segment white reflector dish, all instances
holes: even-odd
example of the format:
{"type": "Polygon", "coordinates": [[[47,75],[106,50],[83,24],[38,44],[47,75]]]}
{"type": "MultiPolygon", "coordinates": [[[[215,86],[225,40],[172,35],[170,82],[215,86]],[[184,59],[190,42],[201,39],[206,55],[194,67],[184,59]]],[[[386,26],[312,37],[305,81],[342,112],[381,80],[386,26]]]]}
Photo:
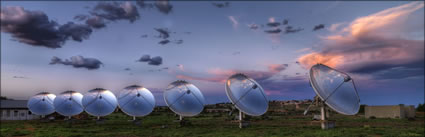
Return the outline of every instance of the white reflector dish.
{"type": "Polygon", "coordinates": [[[86,112],[91,115],[96,116],[105,116],[110,114],[114,111],[117,106],[117,100],[115,96],[111,91],[104,89],[100,88],[96,88],[96,89],[91,90],[87,93],[84,96],[82,101],[86,112]]]}
{"type": "Polygon", "coordinates": [[[72,116],[77,115],[84,111],[84,108],[82,104],[82,100],[83,96],[82,94],[75,91],[66,91],[58,95],[54,100],[54,104],[56,111],[57,112],[62,115],[65,116],[72,116]]]}
{"type": "Polygon", "coordinates": [[[152,112],[155,106],[155,99],[152,93],[147,89],[141,86],[136,85],[132,85],[127,87],[121,91],[118,97],[118,101],[120,109],[125,113],[131,116],[143,116],[147,115],[152,112]]]}
{"type": "Polygon", "coordinates": [[[27,104],[27,106],[31,112],[37,115],[46,115],[51,114],[55,112],[55,108],[53,102],[56,96],[57,95],[52,94],[48,92],[41,92],[30,98],[27,104]]]}
{"type": "Polygon", "coordinates": [[[185,81],[179,80],[170,84],[164,92],[164,99],[166,103],[173,112],[182,116],[194,116],[199,114],[203,109],[205,104],[205,100],[201,92],[197,87],[192,84],[185,81]]]}
{"type": "Polygon", "coordinates": [[[334,69],[322,64],[317,64],[312,66],[310,70],[310,82],[314,90],[319,97],[331,108],[339,113],[347,115],[353,115],[358,113],[360,106],[360,100],[353,80],[350,76],[343,72],[334,69]]]}
{"type": "Polygon", "coordinates": [[[263,114],[267,111],[268,107],[268,101],[264,92],[263,88],[254,80],[250,78],[243,74],[236,74],[229,77],[226,82],[225,85],[226,94],[233,104],[241,111],[249,115],[254,116],[258,116],[263,114]]]}

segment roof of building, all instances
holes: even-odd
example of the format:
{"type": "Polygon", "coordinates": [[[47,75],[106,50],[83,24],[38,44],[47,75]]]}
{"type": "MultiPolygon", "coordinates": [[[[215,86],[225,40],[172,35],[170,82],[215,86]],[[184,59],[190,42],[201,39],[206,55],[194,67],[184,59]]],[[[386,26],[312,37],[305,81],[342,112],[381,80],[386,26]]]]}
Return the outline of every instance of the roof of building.
{"type": "Polygon", "coordinates": [[[1,109],[6,108],[27,108],[27,100],[0,100],[0,108],[3,108],[1,109]]]}

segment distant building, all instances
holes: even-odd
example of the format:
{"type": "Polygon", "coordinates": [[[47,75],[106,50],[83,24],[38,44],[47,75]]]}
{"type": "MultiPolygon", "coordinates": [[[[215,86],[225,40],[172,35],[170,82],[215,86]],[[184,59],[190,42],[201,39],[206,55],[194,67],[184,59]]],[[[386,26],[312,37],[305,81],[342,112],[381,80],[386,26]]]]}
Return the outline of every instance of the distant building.
{"type": "Polygon", "coordinates": [[[415,117],[415,108],[413,105],[405,106],[402,104],[398,105],[394,105],[376,106],[365,106],[365,117],[368,118],[374,117],[377,118],[411,118],[415,117]]]}
{"type": "Polygon", "coordinates": [[[1,120],[24,120],[39,119],[40,117],[40,116],[32,114],[27,107],[27,100],[0,100],[0,114],[1,120]]]}

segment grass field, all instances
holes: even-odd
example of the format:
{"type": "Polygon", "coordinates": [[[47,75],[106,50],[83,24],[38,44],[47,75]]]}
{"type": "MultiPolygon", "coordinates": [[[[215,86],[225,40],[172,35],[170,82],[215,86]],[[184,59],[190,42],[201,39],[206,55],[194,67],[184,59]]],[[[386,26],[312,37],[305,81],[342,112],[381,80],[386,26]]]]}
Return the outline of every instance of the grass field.
{"type": "Polygon", "coordinates": [[[324,136],[328,137],[335,136],[342,136],[346,137],[351,136],[394,136],[398,137],[407,136],[424,136],[424,113],[417,113],[416,119],[366,119],[361,116],[352,116],[334,115],[330,118],[336,121],[336,128],[327,130],[321,130],[319,123],[311,123],[311,116],[292,115],[290,116],[270,116],[267,120],[260,117],[251,117],[251,126],[243,129],[238,129],[238,123],[230,121],[228,115],[208,114],[203,113],[197,117],[185,118],[192,123],[190,125],[181,127],[176,121],[178,117],[171,113],[154,113],[141,119],[142,125],[136,125],[129,121],[132,118],[120,112],[117,112],[105,117],[106,121],[102,124],[97,124],[94,117],[69,122],[62,120],[58,120],[47,122],[39,120],[23,121],[1,121],[1,136],[92,136],[186,136],[212,136],[216,137],[229,136],[324,136]]]}

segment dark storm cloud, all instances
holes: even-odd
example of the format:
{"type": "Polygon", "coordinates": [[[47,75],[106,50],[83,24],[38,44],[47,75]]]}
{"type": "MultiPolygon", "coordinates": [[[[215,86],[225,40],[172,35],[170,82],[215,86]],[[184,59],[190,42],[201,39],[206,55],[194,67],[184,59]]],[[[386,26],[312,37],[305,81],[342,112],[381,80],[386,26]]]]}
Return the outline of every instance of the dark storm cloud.
{"type": "Polygon", "coordinates": [[[157,37],[164,39],[166,39],[170,37],[170,31],[168,29],[164,28],[155,28],[153,29],[160,33],[161,34],[157,37]]]}
{"type": "Polygon", "coordinates": [[[130,2],[120,2],[122,3],[116,2],[99,2],[93,9],[91,12],[91,13],[93,16],[97,16],[103,18],[107,20],[113,21],[122,20],[128,20],[129,22],[133,22],[138,19],[140,18],[140,16],[136,7],[130,2]]]}
{"type": "Polygon", "coordinates": [[[270,22],[266,24],[267,26],[272,27],[277,27],[281,25],[279,22],[270,22]]]}
{"type": "Polygon", "coordinates": [[[98,16],[94,16],[89,18],[88,18],[85,23],[91,27],[97,29],[103,28],[106,27],[106,23],[105,23],[104,19],[98,16]]]}
{"type": "Polygon", "coordinates": [[[144,55],[137,61],[142,62],[146,62],[150,61],[151,57],[150,59],[150,55],[144,55]]]}
{"type": "Polygon", "coordinates": [[[147,3],[143,0],[136,0],[136,4],[141,8],[143,9],[146,8],[150,9],[154,7],[154,5],[150,3],[147,3]]]}
{"type": "Polygon", "coordinates": [[[73,40],[81,42],[83,39],[87,39],[92,32],[92,30],[88,25],[76,24],[72,23],[74,22],[68,22],[68,23],[63,25],[59,27],[59,31],[63,36],[65,40],[69,38],[72,38],[73,40]]]}
{"type": "Polygon", "coordinates": [[[16,6],[17,7],[6,7],[1,9],[1,31],[7,33],[11,34],[14,39],[22,43],[25,43],[34,46],[40,46],[50,48],[59,48],[70,38],[76,41],[81,41],[88,38],[92,31],[87,25],[75,24],[73,22],[69,22],[64,25],[60,25],[54,21],[50,21],[48,17],[44,12],[38,11],[33,11],[25,10],[24,8],[16,6]]]}
{"type": "Polygon", "coordinates": [[[218,8],[220,8],[229,7],[230,5],[230,3],[228,2],[221,3],[217,3],[213,2],[212,5],[218,8]]]}
{"type": "Polygon", "coordinates": [[[170,43],[169,42],[171,41],[169,40],[165,39],[167,40],[163,40],[159,42],[157,43],[163,45],[170,43]]]}
{"type": "Polygon", "coordinates": [[[156,0],[154,6],[155,4],[155,6],[161,13],[168,14],[172,11],[173,6],[169,3],[169,0],[156,0]]]}
{"type": "Polygon", "coordinates": [[[290,20],[284,19],[282,23],[282,25],[286,25],[290,22],[288,21],[290,20]]]}
{"type": "Polygon", "coordinates": [[[85,58],[82,56],[73,56],[69,59],[71,60],[65,59],[64,61],[61,59],[55,56],[51,59],[50,65],[58,64],[69,65],[73,66],[75,68],[85,68],[89,70],[99,69],[102,64],[103,66],[103,63],[97,59],[93,58],[85,58]]]}
{"type": "Polygon", "coordinates": [[[141,62],[148,62],[149,65],[155,65],[157,66],[162,64],[162,57],[158,56],[151,58],[150,55],[144,55],[138,60],[136,61],[141,62]]]}
{"type": "Polygon", "coordinates": [[[299,28],[295,29],[291,26],[287,26],[286,28],[285,26],[285,34],[294,33],[301,32],[299,31],[305,30],[303,28],[299,28]]]}
{"type": "Polygon", "coordinates": [[[150,65],[156,65],[157,66],[162,64],[162,57],[158,56],[151,58],[149,62],[147,63],[150,65]]]}
{"type": "Polygon", "coordinates": [[[146,34],[140,36],[143,38],[147,38],[149,36],[146,34]]]}
{"type": "Polygon", "coordinates": [[[315,26],[314,25],[313,31],[317,31],[318,30],[326,28],[325,27],[325,25],[324,24],[320,24],[315,26]]]}
{"type": "Polygon", "coordinates": [[[123,69],[126,71],[130,71],[132,69],[128,68],[123,69]]]}
{"type": "Polygon", "coordinates": [[[264,32],[271,34],[276,34],[281,32],[282,30],[278,28],[270,30],[265,30],[264,32]]]}

